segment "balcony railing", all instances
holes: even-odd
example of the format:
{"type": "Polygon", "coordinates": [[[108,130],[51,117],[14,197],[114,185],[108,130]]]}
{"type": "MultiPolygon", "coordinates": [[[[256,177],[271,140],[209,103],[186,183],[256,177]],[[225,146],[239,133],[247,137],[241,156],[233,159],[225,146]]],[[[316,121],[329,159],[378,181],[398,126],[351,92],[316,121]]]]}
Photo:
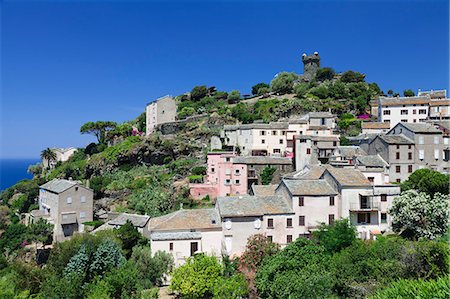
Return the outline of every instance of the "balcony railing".
{"type": "Polygon", "coordinates": [[[360,203],[351,203],[350,206],[350,210],[353,211],[379,211],[380,209],[380,203],[378,202],[362,202],[360,203]]]}

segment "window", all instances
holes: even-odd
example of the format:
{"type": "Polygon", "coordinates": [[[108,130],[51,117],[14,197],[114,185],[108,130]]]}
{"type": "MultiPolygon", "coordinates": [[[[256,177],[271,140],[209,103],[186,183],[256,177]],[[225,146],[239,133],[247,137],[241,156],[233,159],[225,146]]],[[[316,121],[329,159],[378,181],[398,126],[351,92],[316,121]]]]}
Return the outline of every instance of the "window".
{"type": "Polygon", "coordinates": [[[424,137],[423,136],[419,136],[419,144],[424,144],[424,137]]]}
{"type": "Polygon", "coordinates": [[[328,221],[329,225],[332,225],[334,222],[335,216],[334,214],[330,214],[329,216],[328,214],[328,221]]]}
{"type": "Polygon", "coordinates": [[[390,120],[385,120],[382,122],[386,123],[390,123],[390,120]]]}
{"type": "Polygon", "coordinates": [[[284,140],[282,139],[280,139],[279,142],[279,144],[283,144],[284,140]]]}
{"type": "Polygon", "coordinates": [[[408,122],[407,119],[402,119],[401,122],[408,122]]]}
{"type": "Polygon", "coordinates": [[[265,144],[265,139],[262,139],[261,142],[263,144],[265,144]]]}
{"type": "Polygon", "coordinates": [[[400,173],[401,171],[401,167],[400,166],[396,166],[396,173],[400,173]]]}
{"type": "Polygon", "coordinates": [[[287,218],[286,221],[286,226],[289,228],[293,227],[292,226],[292,218],[287,218]]]}
{"type": "Polygon", "coordinates": [[[434,144],[439,144],[439,138],[440,137],[436,136],[434,138],[434,144]]]}
{"type": "Polygon", "coordinates": [[[381,194],[381,202],[387,202],[387,195],[385,194],[381,194]]]}
{"type": "Polygon", "coordinates": [[[439,149],[435,149],[434,152],[434,156],[435,160],[438,160],[439,158],[439,149]]]}
{"type": "Polygon", "coordinates": [[[419,159],[422,160],[424,159],[424,150],[419,150],[419,159]]]}
{"type": "Polygon", "coordinates": [[[335,141],[333,141],[333,146],[336,147],[337,146],[337,142],[335,141]]]}
{"type": "Polygon", "coordinates": [[[265,136],[266,134],[266,132],[264,131],[260,131],[260,136],[265,136]]]}
{"type": "Polygon", "coordinates": [[[357,223],[360,224],[366,224],[370,223],[370,213],[358,213],[357,219],[357,223]]]}
{"type": "Polygon", "coordinates": [[[390,110],[384,110],[383,113],[383,115],[390,115],[390,110]]]}
{"type": "Polygon", "coordinates": [[[413,123],[416,123],[418,121],[415,119],[413,119],[413,123]]]}
{"type": "Polygon", "coordinates": [[[400,158],[400,152],[396,152],[396,159],[399,160],[400,158]]]}
{"type": "Polygon", "coordinates": [[[309,148],[306,149],[306,154],[311,154],[311,149],[309,148]]]}
{"type": "Polygon", "coordinates": [[[75,187],[75,191],[78,191],[79,187],[75,187]]]}
{"type": "Polygon", "coordinates": [[[401,179],[396,179],[396,182],[399,183],[401,182],[401,179]]]}
{"type": "Polygon", "coordinates": [[[408,155],[408,160],[412,160],[412,152],[409,152],[408,155]]]}
{"type": "Polygon", "coordinates": [[[277,131],[272,131],[272,135],[275,136],[277,135],[277,131]]]}
{"type": "Polygon", "coordinates": [[[387,214],[385,213],[381,213],[381,223],[387,223],[387,214]]]}
{"type": "Polygon", "coordinates": [[[80,198],[81,203],[85,203],[86,201],[86,197],[85,196],[81,196],[81,200],[80,198]]]}
{"type": "Polygon", "coordinates": [[[408,165],[408,173],[412,173],[413,171],[413,165],[408,165]]]}
{"type": "Polygon", "coordinates": [[[273,153],[281,153],[281,150],[279,149],[273,149],[273,153]]]}
{"type": "Polygon", "coordinates": [[[329,204],[330,206],[334,206],[335,204],[335,197],[334,196],[330,196],[329,199],[329,204]]]}
{"type": "Polygon", "coordinates": [[[273,222],[273,218],[268,218],[267,221],[267,227],[269,228],[273,228],[274,226],[273,222]]]}
{"type": "Polygon", "coordinates": [[[230,179],[226,179],[225,181],[225,185],[230,185],[231,184],[231,180],[230,179]]]}
{"type": "Polygon", "coordinates": [[[267,236],[267,239],[271,242],[273,242],[273,237],[271,236],[267,236]]]}
{"type": "Polygon", "coordinates": [[[173,244],[171,241],[169,244],[169,251],[173,251],[173,244]]]}
{"type": "Polygon", "coordinates": [[[240,180],[235,180],[235,185],[240,185],[240,180]]]}
{"type": "Polygon", "coordinates": [[[225,174],[228,175],[232,174],[231,173],[231,170],[228,168],[225,169],[225,174]]]}
{"type": "Polygon", "coordinates": [[[396,149],[400,149],[400,145],[396,145],[396,149]]]}
{"type": "Polygon", "coordinates": [[[373,183],[374,181],[374,177],[368,177],[369,182],[373,183]]]}
{"type": "Polygon", "coordinates": [[[85,218],[85,212],[80,212],[80,218],[85,218]]]}
{"type": "Polygon", "coordinates": [[[225,160],[226,162],[230,162],[231,160],[231,158],[230,157],[226,157],[225,160]]]}
{"type": "Polygon", "coordinates": [[[235,172],[236,175],[240,175],[240,170],[238,169],[236,169],[235,172]]]}
{"type": "Polygon", "coordinates": [[[305,216],[299,216],[299,226],[305,226],[305,216]]]}
{"type": "Polygon", "coordinates": [[[211,172],[214,173],[215,172],[215,168],[213,168],[215,167],[211,168],[211,172]]]}
{"type": "Polygon", "coordinates": [[[426,109],[419,109],[419,114],[426,114],[426,109]]]}
{"type": "Polygon", "coordinates": [[[408,115],[408,110],[404,109],[401,110],[401,115],[408,115]]]}
{"type": "Polygon", "coordinates": [[[299,206],[304,206],[304,197],[299,197],[299,206]]]}
{"type": "Polygon", "coordinates": [[[72,204],[72,199],[73,198],[69,197],[67,199],[67,204],[72,204]]]}
{"type": "Polygon", "coordinates": [[[292,235],[287,235],[287,241],[288,245],[290,243],[292,243],[292,235]]]}
{"type": "Polygon", "coordinates": [[[449,138],[444,138],[444,144],[447,145],[449,144],[449,138]]]}
{"type": "Polygon", "coordinates": [[[416,114],[417,110],[415,109],[413,109],[413,114],[416,114]]]}
{"type": "Polygon", "coordinates": [[[195,252],[196,253],[198,250],[198,242],[191,242],[190,245],[190,250],[191,256],[193,256],[195,252]]]}
{"type": "Polygon", "coordinates": [[[408,145],[408,149],[412,149],[412,145],[408,145]]]}

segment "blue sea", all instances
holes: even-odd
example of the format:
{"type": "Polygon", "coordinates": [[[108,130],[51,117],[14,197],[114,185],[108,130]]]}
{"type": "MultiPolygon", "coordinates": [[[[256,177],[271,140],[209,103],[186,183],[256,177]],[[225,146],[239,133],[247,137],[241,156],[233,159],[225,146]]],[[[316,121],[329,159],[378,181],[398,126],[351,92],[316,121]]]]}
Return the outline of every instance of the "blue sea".
{"type": "Polygon", "coordinates": [[[40,162],[40,159],[0,159],[0,191],[1,191],[15,184],[19,181],[25,179],[32,179],[32,174],[27,173],[28,166],[40,162]]]}

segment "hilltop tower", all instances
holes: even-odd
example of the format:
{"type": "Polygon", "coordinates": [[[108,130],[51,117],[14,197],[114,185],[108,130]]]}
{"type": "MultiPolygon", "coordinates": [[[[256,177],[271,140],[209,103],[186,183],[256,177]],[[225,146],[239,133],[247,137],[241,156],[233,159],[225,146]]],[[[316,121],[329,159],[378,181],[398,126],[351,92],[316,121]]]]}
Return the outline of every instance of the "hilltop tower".
{"type": "Polygon", "coordinates": [[[316,74],[320,67],[320,56],[319,56],[318,52],[314,52],[314,54],[308,55],[305,53],[302,54],[302,61],[304,65],[304,67],[303,78],[307,81],[311,81],[316,75],[316,74]]]}

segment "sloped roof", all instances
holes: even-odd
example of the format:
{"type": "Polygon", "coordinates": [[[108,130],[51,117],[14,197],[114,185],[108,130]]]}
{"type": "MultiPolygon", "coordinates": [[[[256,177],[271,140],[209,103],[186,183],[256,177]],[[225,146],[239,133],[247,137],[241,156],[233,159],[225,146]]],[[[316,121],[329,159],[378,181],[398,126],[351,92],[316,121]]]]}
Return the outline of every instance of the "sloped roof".
{"type": "Polygon", "coordinates": [[[408,145],[410,144],[414,144],[414,142],[405,136],[403,135],[379,135],[379,138],[389,144],[404,144],[408,145]]]}
{"type": "Polygon", "coordinates": [[[382,97],[380,98],[380,102],[382,106],[392,106],[411,105],[415,104],[418,105],[423,104],[427,104],[430,102],[430,98],[427,96],[416,96],[412,97],[382,97]]]}
{"type": "Polygon", "coordinates": [[[397,125],[400,125],[415,133],[440,133],[442,132],[433,125],[429,123],[400,123],[397,125]]]}
{"type": "Polygon", "coordinates": [[[337,149],[340,152],[341,156],[351,158],[355,156],[366,155],[368,154],[362,149],[358,146],[338,146],[337,149]]]}
{"type": "Polygon", "coordinates": [[[420,91],[418,92],[418,96],[427,96],[427,95],[431,97],[432,99],[437,98],[446,98],[446,90],[432,90],[430,91],[420,91]]]}
{"type": "Polygon", "coordinates": [[[43,189],[56,193],[61,193],[72,187],[76,185],[82,185],[79,183],[81,182],[62,179],[54,179],[40,186],[41,189],[43,189]]]}
{"type": "Polygon", "coordinates": [[[155,241],[176,240],[185,240],[200,239],[201,237],[201,233],[199,232],[154,232],[150,234],[150,236],[151,240],[155,241]]]}
{"type": "Polygon", "coordinates": [[[267,196],[263,197],[257,196],[251,196],[245,195],[247,196],[218,197],[216,204],[220,214],[223,217],[257,216],[277,214],[289,214],[294,212],[288,203],[283,197],[277,196],[267,196]]]}
{"type": "Polygon", "coordinates": [[[362,129],[389,129],[390,127],[390,123],[386,122],[362,122],[362,129]]]}
{"type": "Polygon", "coordinates": [[[301,196],[299,195],[308,196],[332,195],[337,194],[335,190],[329,185],[327,181],[323,180],[304,180],[299,179],[295,180],[284,180],[282,181],[286,186],[291,194],[295,196],[301,196]]]}
{"type": "Polygon", "coordinates": [[[309,112],[309,118],[334,118],[334,115],[332,113],[328,112],[309,112]]]}
{"type": "Polygon", "coordinates": [[[145,227],[150,219],[150,217],[151,216],[134,214],[122,213],[115,218],[107,222],[111,225],[123,225],[129,220],[132,222],[133,226],[138,227],[145,227]]]}
{"type": "Polygon", "coordinates": [[[221,228],[220,217],[215,209],[182,209],[164,216],[156,217],[150,219],[149,226],[150,231],[162,231],[179,230],[202,229],[210,229],[221,228]]]}
{"type": "Polygon", "coordinates": [[[447,100],[433,100],[430,102],[430,106],[450,106],[450,99],[445,99],[447,100]]]}
{"type": "Polygon", "coordinates": [[[361,156],[357,157],[357,162],[359,165],[363,165],[369,167],[381,167],[388,166],[387,162],[386,162],[378,155],[369,155],[365,156],[361,156]]]}
{"type": "Polygon", "coordinates": [[[371,186],[371,184],[368,180],[362,173],[360,170],[349,168],[329,168],[325,171],[327,172],[342,186],[371,186]]]}
{"type": "Polygon", "coordinates": [[[271,184],[269,185],[252,185],[252,190],[254,195],[257,196],[271,196],[275,194],[275,189],[279,186],[275,184],[271,184]]]}
{"type": "Polygon", "coordinates": [[[238,156],[232,159],[234,164],[261,164],[265,165],[267,164],[284,165],[288,165],[292,164],[292,160],[289,158],[284,157],[268,156],[238,156]]]}

